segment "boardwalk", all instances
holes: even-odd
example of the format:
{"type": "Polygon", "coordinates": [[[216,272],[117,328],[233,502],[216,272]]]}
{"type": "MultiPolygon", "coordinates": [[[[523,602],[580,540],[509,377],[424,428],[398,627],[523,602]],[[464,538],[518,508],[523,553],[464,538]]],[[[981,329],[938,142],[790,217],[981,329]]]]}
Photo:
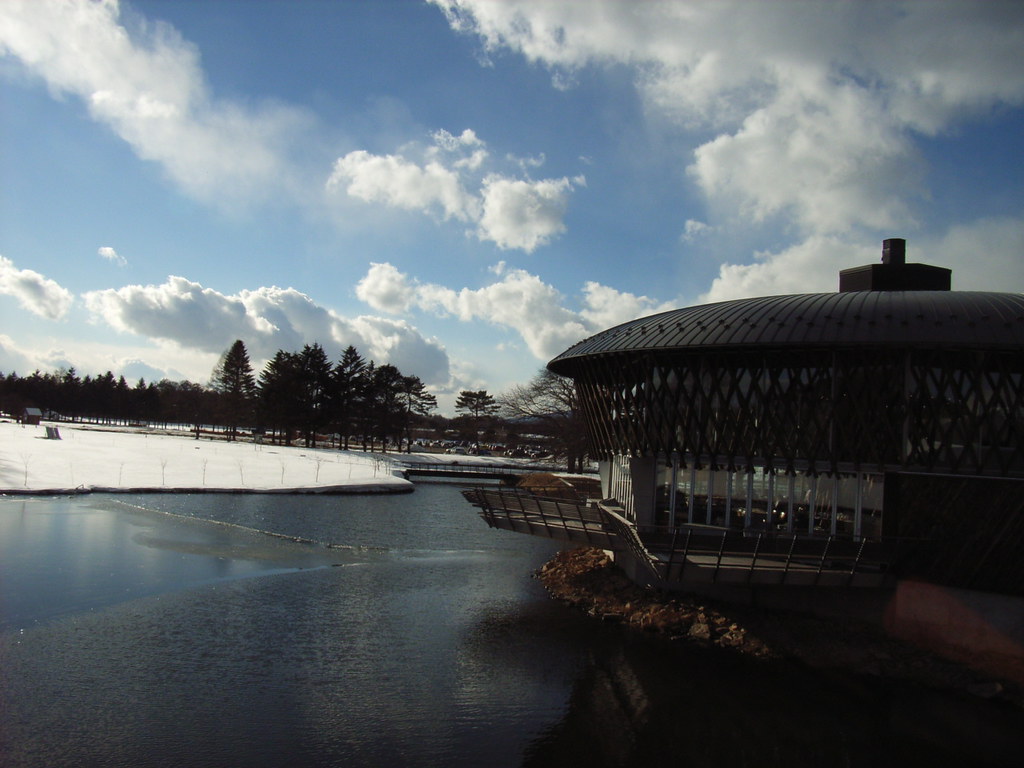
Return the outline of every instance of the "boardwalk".
{"type": "Polygon", "coordinates": [[[648,573],[649,582],[662,585],[708,583],[743,585],[859,586],[874,587],[885,583],[892,552],[878,541],[796,536],[788,533],[754,532],[705,526],[684,526],[674,531],[640,532],[611,507],[536,497],[523,491],[478,488],[462,491],[465,498],[480,509],[481,516],[492,527],[546,537],[572,544],[590,545],[632,556],[633,562],[648,573]]]}

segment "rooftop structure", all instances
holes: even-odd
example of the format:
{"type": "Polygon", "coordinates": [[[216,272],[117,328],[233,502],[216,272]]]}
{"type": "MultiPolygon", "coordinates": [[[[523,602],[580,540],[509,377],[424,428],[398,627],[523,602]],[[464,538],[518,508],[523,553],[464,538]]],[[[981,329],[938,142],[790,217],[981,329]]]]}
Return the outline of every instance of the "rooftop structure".
{"type": "Polygon", "coordinates": [[[716,583],[877,586],[902,576],[958,587],[1024,595],[1024,567],[1018,553],[1024,541],[1024,294],[952,291],[950,270],[906,262],[905,241],[895,238],[884,242],[882,263],[842,271],[838,293],[773,296],[688,307],[628,322],[581,341],[548,363],[551,371],[574,379],[589,433],[591,455],[599,461],[603,497],[570,514],[564,502],[530,516],[526,510],[533,503],[490,492],[467,493],[494,525],[577,542],[589,537],[632,565],[633,577],[662,585],[716,583]]]}

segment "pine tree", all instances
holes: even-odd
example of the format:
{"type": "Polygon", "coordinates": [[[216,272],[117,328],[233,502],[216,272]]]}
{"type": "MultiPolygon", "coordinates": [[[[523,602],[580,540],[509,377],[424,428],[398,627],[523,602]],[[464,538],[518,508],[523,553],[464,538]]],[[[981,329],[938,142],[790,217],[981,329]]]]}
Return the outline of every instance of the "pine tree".
{"type": "Polygon", "coordinates": [[[260,374],[259,389],[260,416],[263,421],[284,434],[283,440],[285,444],[290,444],[296,427],[301,421],[300,405],[301,399],[301,368],[298,354],[278,350],[260,374]]]}
{"type": "Polygon", "coordinates": [[[335,367],[333,373],[335,402],[334,403],[334,414],[337,430],[341,436],[341,447],[347,450],[349,447],[350,435],[354,432],[357,412],[365,398],[366,382],[366,363],[353,345],[345,349],[339,362],[335,367]]]}
{"type": "Polygon", "coordinates": [[[237,339],[233,344],[221,357],[212,374],[210,384],[211,388],[220,395],[223,416],[228,428],[228,440],[235,440],[240,423],[251,420],[256,388],[252,367],[244,343],[237,339]]]}
{"type": "Polygon", "coordinates": [[[299,358],[301,381],[301,410],[306,447],[315,447],[317,433],[331,421],[333,400],[332,366],[322,346],[318,343],[304,346],[299,358]]]}
{"type": "Polygon", "coordinates": [[[472,391],[465,390],[460,392],[455,404],[456,411],[470,420],[472,426],[475,446],[479,450],[479,430],[483,421],[494,416],[499,407],[494,398],[486,390],[472,391]]]}

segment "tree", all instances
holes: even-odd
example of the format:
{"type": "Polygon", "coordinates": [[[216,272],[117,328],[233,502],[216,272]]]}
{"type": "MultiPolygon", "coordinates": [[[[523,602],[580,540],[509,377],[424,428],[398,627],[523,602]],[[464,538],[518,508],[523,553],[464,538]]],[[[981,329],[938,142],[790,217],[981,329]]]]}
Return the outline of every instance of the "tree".
{"type": "Polygon", "coordinates": [[[345,349],[339,362],[335,367],[333,373],[334,405],[334,416],[337,430],[341,436],[341,447],[348,450],[350,437],[355,428],[357,411],[364,398],[366,386],[366,363],[355,348],[350,345],[345,349]]]}
{"type": "Polygon", "coordinates": [[[370,421],[370,437],[380,437],[385,453],[389,438],[395,438],[396,442],[401,441],[405,410],[403,401],[404,377],[396,366],[389,364],[375,366],[371,363],[368,369],[368,396],[364,407],[370,421]]]}
{"type": "Polygon", "coordinates": [[[582,472],[584,458],[587,452],[587,438],[585,424],[578,407],[578,402],[573,381],[543,368],[526,386],[515,386],[500,397],[501,416],[509,420],[531,423],[531,429],[544,433],[551,439],[553,453],[566,459],[568,472],[582,472]]]}
{"type": "Polygon", "coordinates": [[[239,424],[244,421],[251,421],[256,388],[252,367],[244,343],[237,339],[221,357],[212,374],[210,384],[211,388],[220,395],[223,416],[228,428],[228,441],[236,439],[239,424]]]}
{"type": "Polygon", "coordinates": [[[260,373],[259,386],[259,408],[261,420],[283,435],[284,444],[290,444],[295,429],[301,420],[300,406],[301,394],[301,376],[299,356],[279,349],[260,373]]]}
{"type": "Polygon", "coordinates": [[[406,441],[407,451],[411,453],[412,441],[412,424],[414,417],[425,417],[438,406],[436,396],[429,392],[421,380],[415,376],[405,376],[402,381],[402,394],[404,405],[404,429],[406,441]]]}
{"type": "Polygon", "coordinates": [[[318,343],[305,345],[298,357],[300,381],[300,403],[305,442],[307,447],[316,447],[316,437],[319,431],[332,420],[333,390],[333,368],[322,346],[318,343]]]}
{"type": "Polygon", "coordinates": [[[482,422],[491,418],[497,413],[499,406],[493,397],[485,390],[474,391],[462,390],[459,395],[455,404],[456,411],[470,420],[473,431],[475,445],[479,449],[479,432],[482,422]]]}

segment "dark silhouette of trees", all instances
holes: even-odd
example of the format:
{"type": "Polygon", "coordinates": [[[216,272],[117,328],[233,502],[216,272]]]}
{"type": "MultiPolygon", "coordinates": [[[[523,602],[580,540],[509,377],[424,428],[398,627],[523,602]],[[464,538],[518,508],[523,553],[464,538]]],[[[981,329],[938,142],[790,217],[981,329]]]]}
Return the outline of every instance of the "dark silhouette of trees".
{"type": "Polygon", "coordinates": [[[585,424],[579,409],[575,388],[572,380],[543,369],[526,385],[517,385],[501,395],[499,402],[501,414],[507,420],[521,424],[528,424],[531,431],[547,435],[555,455],[565,459],[569,472],[581,472],[587,451],[587,442],[585,424]]]}
{"type": "Polygon", "coordinates": [[[279,350],[260,373],[258,392],[259,414],[263,424],[272,428],[275,432],[275,442],[290,443],[295,431],[302,420],[301,407],[302,390],[300,361],[297,354],[279,350]]]}
{"type": "Polygon", "coordinates": [[[401,393],[403,406],[403,417],[406,446],[406,452],[411,452],[413,440],[412,435],[412,426],[417,417],[424,419],[437,407],[436,397],[428,391],[422,381],[417,376],[405,376],[402,380],[402,389],[401,393]]]}
{"type": "Polygon", "coordinates": [[[350,345],[344,350],[340,359],[333,372],[333,386],[335,394],[334,407],[334,422],[336,430],[340,436],[340,447],[347,450],[349,446],[350,438],[356,428],[357,420],[357,413],[361,406],[365,396],[366,384],[366,363],[355,348],[350,345]]]}
{"type": "Polygon", "coordinates": [[[210,382],[211,389],[220,395],[219,403],[223,420],[228,428],[228,441],[236,440],[239,424],[252,421],[256,389],[255,379],[250,361],[244,343],[237,339],[222,356],[213,371],[210,382]]]}
{"type": "Polygon", "coordinates": [[[333,369],[330,361],[321,345],[315,343],[311,345],[305,345],[298,357],[300,387],[299,392],[299,403],[304,442],[307,447],[316,447],[316,435],[332,420],[333,390],[333,369]]]}
{"type": "Polygon", "coordinates": [[[112,372],[81,378],[73,368],[50,373],[33,372],[29,377],[0,373],[0,409],[17,416],[26,407],[40,407],[46,418],[103,422],[192,425],[198,439],[204,425],[225,426],[228,440],[238,439],[239,428],[248,425],[272,431],[275,440],[290,444],[297,435],[313,448],[326,430],[340,434],[339,448],[348,448],[351,436],[362,435],[364,446],[411,445],[414,426],[425,422],[438,403],[418,377],[404,375],[395,365],[366,362],[352,345],[345,348],[337,364],[332,364],[320,344],[306,344],[300,352],[278,351],[256,378],[243,340],[236,340],[222,355],[212,373],[208,386],[186,381],[163,380],[156,384],[140,379],[132,386],[112,372]]]}

